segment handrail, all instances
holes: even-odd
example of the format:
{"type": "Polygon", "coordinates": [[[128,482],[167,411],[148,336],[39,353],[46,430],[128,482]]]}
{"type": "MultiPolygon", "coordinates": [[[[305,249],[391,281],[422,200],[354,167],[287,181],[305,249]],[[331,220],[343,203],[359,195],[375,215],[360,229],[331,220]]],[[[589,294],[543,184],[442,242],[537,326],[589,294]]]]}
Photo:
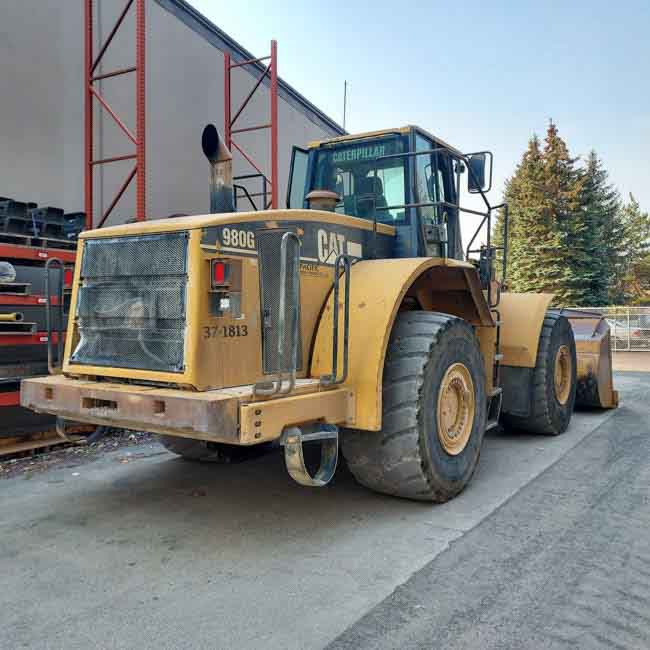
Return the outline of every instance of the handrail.
{"type": "MultiPolygon", "coordinates": [[[[297,355],[299,336],[299,277],[300,239],[296,233],[290,231],[283,235],[281,243],[281,254],[280,275],[282,279],[288,279],[287,273],[288,259],[288,240],[293,239],[296,243],[297,260],[294,265],[295,275],[293,286],[293,295],[288,307],[293,311],[292,330],[290,340],[291,347],[289,359],[289,382],[286,389],[281,388],[282,378],[280,377],[278,394],[285,395],[291,392],[295,385],[297,362],[297,355]]],[[[280,285],[278,335],[278,359],[285,360],[285,338],[287,303],[287,280],[280,285]]]]}
{"type": "Polygon", "coordinates": [[[63,361],[63,338],[64,316],[64,263],[58,258],[49,258],[45,265],[46,318],[47,340],[47,358],[48,370],[50,374],[59,374],[61,370],[63,361]],[[57,337],[57,354],[56,365],[53,359],[53,346],[52,299],[50,288],[50,272],[52,267],[58,265],[59,271],[59,281],[57,297],[57,303],[59,315],[59,329],[57,337]]]}
{"type": "Polygon", "coordinates": [[[287,305],[293,310],[292,330],[290,339],[291,349],[289,354],[288,385],[283,387],[285,370],[280,369],[277,379],[267,382],[256,383],[253,387],[253,393],[255,397],[261,396],[270,397],[277,395],[287,395],[294,389],[296,378],[298,345],[299,341],[299,314],[300,284],[299,277],[300,239],[295,232],[290,231],[283,234],[280,250],[280,286],[278,328],[277,352],[280,363],[284,364],[285,358],[286,319],[287,305]],[[293,284],[293,296],[287,296],[287,280],[289,252],[288,243],[290,239],[295,240],[296,244],[295,276],[293,284]]]}
{"type": "Polygon", "coordinates": [[[237,198],[247,198],[253,209],[257,212],[258,208],[253,199],[253,197],[263,197],[263,202],[262,209],[267,210],[271,203],[267,200],[268,196],[268,192],[267,188],[268,184],[268,180],[264,174],[258,173],[253,173],[251,174],[245,174],[234,176],[232,181],[242,181],[260,178],[261,179],[262,191],[260,192],[251,193],[244,185],[240,184],[233,185],[234,193],[234,203],[235,211],[237,211],[237,198]],[[238,195],[237,189],[243,190],[243,195],[238,195]]]}
{"type": "Polygon", "coordinates": [[[332,371],[331,375],[323,375],[320,379],[321,385],[328,386],[340,385],[346,381],[348,373],[349,341],[350,284],[351,268],[351,261],[349,256],[344,254],[339,254],[336,259],[334,265],[333,314],[333,335],[332,346],[333,350],[332,371]],[[339,329],[339,302],[340,280],[339,268],[342,268],[345,278],[344,316],[343,353],[343,370],[340,379],[338,375],[339,329]]]}
{"type": "Polygon", "coordinates": [[[257,207],[252,198],[252,197],[245,186],[237,184],[233,184],[234,195],[235,210],[237,209],[237,190],[242,190],[244,194],[245,198],[247,198],[252,207],[254,211],[257,211],[257,207]]]}
{"type": "MultiPolygon", "coordinates": [[[[464,207],[457,203],[445,201],[414,202],[388,206],[376,207],[373,212],[403,209],[413,209],[427,207],[452,209],[462,213],[483,217],[472,237],[464,254],[466,260],[470,259],[470,253],[478,252],[471,247],[485,225],[487,224],[487,235],[485,249],[502,250],[502,276],[501,281],[505,282],[507,265],[508,236],[509,216],[507,203],[504,202],[495,206],[491,205],[484,191],[480,188],[479,192],[486,207],[485,211],[476,210],[464,207]],[[504,214],[504,233],[502,246],[493,246],[491,242],[492,220],[492,212],[503,208],[504,214]]],[[[462,161],[476,185],[479,186],[477,177],[470,165],[468,155],[455,153],[443,147],[439,147],[431,149],[418,151],[411,151],[384,155],[377,158],[376,163],[386,160],[400,158],[412,158],[422,155],[436,155],[436,167],[437,165],[437,154],[443,152],[458,161],[462,161]]],[[[375,177],[379,168],[377,163],[374,170],[375,177]]],[[[376,214],[372,223],[376,224],[376,214]]],[[[461,172],[456,172],[459,178],[461,172]]]]}

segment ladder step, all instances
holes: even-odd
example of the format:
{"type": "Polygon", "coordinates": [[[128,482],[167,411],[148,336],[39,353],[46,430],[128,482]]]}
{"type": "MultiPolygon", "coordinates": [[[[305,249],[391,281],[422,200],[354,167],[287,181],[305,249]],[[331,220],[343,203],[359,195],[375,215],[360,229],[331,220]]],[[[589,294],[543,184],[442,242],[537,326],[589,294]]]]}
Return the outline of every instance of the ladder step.
{"type": "Polygon", "coordinates": [[[319,440],[332,439],[338,439],[338,429],[334,427],[329,430],[322,430],[310,433],[302,434],[302,442],[310,442],[319,440]]]}
{"type": "Polygon", "coordinates": [[[488,420],[486,427],[486,431],[490,430],[499,426],[499,421],[497,420],[488,420]]]}
{"type": "Polygon", "coordinates": [[[500,361],[503,359],[504,355],[502,353],[498,353],[496,354],[495,355],[495,361],[500,361]]]}
{"type": "Polygon", "coordinates": [[[503,393],[503,388],[501,387],[494,387],[489,397],[495,397],[503,393]]]}

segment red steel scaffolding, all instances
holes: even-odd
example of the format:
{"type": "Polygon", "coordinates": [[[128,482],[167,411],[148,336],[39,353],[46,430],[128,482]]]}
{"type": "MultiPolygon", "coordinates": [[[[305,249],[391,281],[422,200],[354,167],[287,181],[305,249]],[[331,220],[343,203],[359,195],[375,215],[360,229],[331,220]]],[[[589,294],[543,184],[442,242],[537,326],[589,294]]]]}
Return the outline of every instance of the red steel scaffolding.
{"type": "Polygon", "coordinates": [[[124,160],[136,160],[134,165],[108,207],[96,227],[101,227],[113,210],[135,176],[136,179],[136,204],[135,217],[139,222],[146,219],[145,187],[145,0],[128,0],[95,58],[93,44],[93,0],[85,0],[85,196],[86,228],[92,228],[94,212],[93,197],[93,171],[96,166],[124,160]],[[113,110],[95,86],[94,82],[135,72],[136,82],[136,134],[132,132],[113,110]],[[135,152],[131,154],[113,156],[94,160],[94,135],[93,116],[94,100],[97,100],[135,147],[135,152]],[[134,66],[114,70],[99,74],[95,73],[105,53],[122,24],[133,4],[135,4],[136,20],[136,60],[134,66]]]}
{"type": "Polygon", "coordinates": [[[271,52],[269,56],[232,63],[230,53],[224,53],[224,68],[225,86],[224,90],[225,108],[225,143],[231,151],[237,150],[248,163],[255,169],[257,173],[235,177],[235,180],[262,178],[262,193],[249,193],[243,186],[235,185],[235,192],[241,190],[255,209],[254,197],[263,197],[263,209],[277,209],[279,205],[278,144],[278,87],[277,64],[277,41],[271,40],[271,52]],[[256,125],[236,128],[233,127],[255,93],[268,76],[270,80],[270,122],[256,125]],[[270,147],[271,151],[270,176],[264,173],[262,165],[258,164],[242,146],[233,140],[233,135],[240,133],[270,129],[270,147]],[[252,65],[259,69],[263,61],[269,61],[268,65],[262,68],[262,73],[240,106],[233,112],[231,88],[231,76],[232,70],[240,67],[252,65]],[[267,201],[268,196],[267,185],[271,190],[271,200],[267,201]]]}

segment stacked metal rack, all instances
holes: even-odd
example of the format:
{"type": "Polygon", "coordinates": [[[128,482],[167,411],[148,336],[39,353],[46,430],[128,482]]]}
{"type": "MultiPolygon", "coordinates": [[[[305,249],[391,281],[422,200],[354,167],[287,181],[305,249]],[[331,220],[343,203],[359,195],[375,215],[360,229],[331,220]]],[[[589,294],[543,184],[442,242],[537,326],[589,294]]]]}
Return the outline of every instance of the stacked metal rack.
{"type": "Polygon", "coordinates": [[[64,317],[60,316],[59,309],[52,309],[53,343],[65,335],[69,297],[76,254],[76,235],[83,223],[83,215],[72,215],[67,223],[62,211],[51,208],[38,208],[33,204],[22,204],[8,199],[0,200],[0,208],[4,209],[0,215],[0,259],[9,270],[9,277],[0,278],[0,454],[12,453],[50,445],[57,441],[52,417],[39,415],[20,407],[20,380],[26,377],[42,375],[48,372],[47,354],[48,340],[46,313],[47,300],[45,266],[50,259],[57,258],[64,264],[64,273],[51,273],[50,291],[52,304],[57,306],[59,294],[64,296],[64,317]],[[64,286],[60,293],[61,280],[64,286]]]}

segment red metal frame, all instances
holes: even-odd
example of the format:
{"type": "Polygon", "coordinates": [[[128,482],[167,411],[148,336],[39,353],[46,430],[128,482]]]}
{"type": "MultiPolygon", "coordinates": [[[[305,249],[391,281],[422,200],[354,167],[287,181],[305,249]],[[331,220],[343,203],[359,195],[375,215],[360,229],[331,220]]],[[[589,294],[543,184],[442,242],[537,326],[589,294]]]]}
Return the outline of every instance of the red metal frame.
{"type": "Polygon", "coordinates": [[[0,243],[0,258],[4,259],[9,258],[45,261],[53,257],[58,258],[65,262],[69,262],[74,263],[76,258],[76,251],[65,250],[61,249],[49,249],[39,248],[23,245],[0,243]]]}
{"type": "MultiPolygon", "coordinates": [[[[242,156],[271,187],[271,201],[263,207],[277,209],[279,205],[278,143],[278,87],[277,64],[277,41],[271,40],[271,51],[270,56],[233,63],[229,53],[224,54],[224,71],[225,85],[224,89],[225,111],[225,143],[231,151],[237,150],[242,156]],[[232,135],[262,129],[270,129],[271,150],[270,177],[262,171],[262,165],[256,163],[250,155],[237,143],[233,141],[232,135]],[[232,128],[267,75],[270,77],[270,121],[264,124],[237,128],[232,128]],[[249,65],[258,65],[264,61],[270,61],[245,99],[232,116],[231,74],[233,69],[249,65]]],[[[266,193],[252,193],[250,197],[261,196],[266,196],[266,193]]]]}
{"type": "MultiPolygon", "coordinates": [[[[47,301],[46,297],[41,295],[31,295],[9,294],[0,294],[0,305],[7,306],[21,306],[34,305],[38,306],[45,305],[47,301]]],[[[51,296],[51,305],[58,305],[58,300],[57,296],[51,296]]]]}
{"type": "Polygon", "coordinates": [[[20,391],[19,391],[0,392],[0,407],[15,406],[20,406],[20,391]]]}
{"type": "Polygon", "coordinates": [[[141,221],[146,220],[146,195],[145,174],[146,170],[145,149],[145,23],[145,0],[128,0],[96,57],[93,51],[93,0],[85,0],[85,64],[85,198],[86,228],[92,228],[94,219],[93,171],[96,166],[122,160],[135,159],[135,164],[99,221],[98,228],[103,225],[135,176],[136,178],[136,220],[141,221]],[[136,76],[136,134],[132,133],[94,86],[94,82],[134,72],[136,76]],[[94,132],[93,117],[94,99],[98,102],[135,146],[135,154],[120,155],[94,160],[94,132]],[[136,14],[136,65],[96,75],[95,71],[134,3],[136,14]]]}
{"type": "MultiPolygon", "coordinates": [[[[4,334],[0,335],[0,346],[36,345],[42,344],[46,344],[48,340],[48,335],[46,331],[29,334],[4,334]]],[[[52,338],[54,343],[58,342],[58,332],[53,332],[52,338]]],[[[63,337],[65,340],[65,333],[63,337]]]]}

